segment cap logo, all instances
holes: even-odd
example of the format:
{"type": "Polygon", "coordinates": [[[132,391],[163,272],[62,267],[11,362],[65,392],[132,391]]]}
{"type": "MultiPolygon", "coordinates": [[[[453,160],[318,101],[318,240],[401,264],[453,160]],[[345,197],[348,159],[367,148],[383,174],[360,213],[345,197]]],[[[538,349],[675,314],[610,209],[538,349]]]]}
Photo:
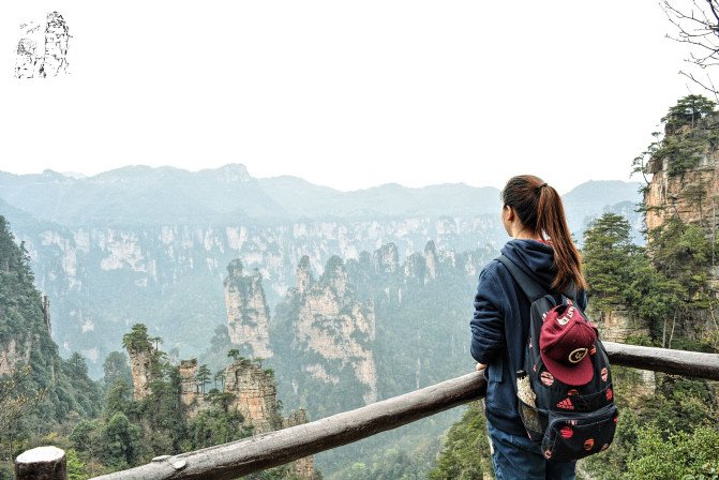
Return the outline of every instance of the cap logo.
{"type": "Polygon", "coordinates": [[[588,348],[577,348],[570,353],[568,357],[569,362],[573,363],[574,364],[578,363],[586,356],[588,352],[588,348]]]}
{"type": "Polygon", "coordinates": [[[557,316],[557,321],[559,325],[563,326],[567,325],[574,315],[574,307],[570,307],[566,310],[566,314],[561,316],[557,316]]]}

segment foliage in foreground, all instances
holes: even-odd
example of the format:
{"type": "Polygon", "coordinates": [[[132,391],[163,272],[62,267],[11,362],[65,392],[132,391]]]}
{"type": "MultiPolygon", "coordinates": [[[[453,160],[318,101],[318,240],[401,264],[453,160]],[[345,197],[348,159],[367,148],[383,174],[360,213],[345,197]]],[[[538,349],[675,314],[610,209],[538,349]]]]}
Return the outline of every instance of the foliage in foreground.
{"type": "Polygon", "coordinates": [[[486,432],[486,421],[482,402],[472,402],[460,421],[452,426],[448,432],[442,453],[438,456],[437,465],[429,474],[429,480],[467,480],[480,479],[492,473],[490,449],[486,432]]]}

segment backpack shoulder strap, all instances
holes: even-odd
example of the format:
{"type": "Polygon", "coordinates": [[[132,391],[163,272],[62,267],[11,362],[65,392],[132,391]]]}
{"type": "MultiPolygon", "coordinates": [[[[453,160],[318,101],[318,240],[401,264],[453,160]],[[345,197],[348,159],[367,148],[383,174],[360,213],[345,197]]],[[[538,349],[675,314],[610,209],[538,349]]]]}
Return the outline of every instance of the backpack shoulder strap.
{"type": "Polygon", "coordinates": [[[503,254],[496,258],[501,263],[506,266],[512,276],[530,301],[532,302],[548,294],[546,291],[540,284],[521,269],[510,259],[503,254]]]}

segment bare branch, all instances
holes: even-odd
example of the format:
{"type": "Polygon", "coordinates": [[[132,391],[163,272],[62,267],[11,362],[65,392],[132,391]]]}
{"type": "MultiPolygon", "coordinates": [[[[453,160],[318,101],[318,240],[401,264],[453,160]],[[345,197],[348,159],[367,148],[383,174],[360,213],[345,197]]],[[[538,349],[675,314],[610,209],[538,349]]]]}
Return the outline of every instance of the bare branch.
{"type": "Polygon", "coordinates": [[[715,22],[719,24],[719,14],[717,14],[717,9],[714,0],[706,0],[707,3],[714,17],[715,22]]]}
{"type": "MultiPolygon", "coordinates": [[[[669,22],[674,27],[675,32],[665,36],[670,39],[689,46],[690,50],[687,55],[686,62],[705,71],[719,65],[719,0],[693,0],[689,2],[676,0],[662,0],[660,4],[669,22]]],[[[707,81],[699,79],[690,71],[680,71],[680,74],[685,76],[694,84],[710,92],[716,97],[718,92],[707,72],[707,81]]]]}
{"type": "Polygon", "coordinates": [[[683,75],[696,84],[707,91],[713,94],[719,102],[719,93],[710,78],[708,76],[708,84],[698,80],[693,74],[682,71],[680,71],[679,74],[683,75]]]}

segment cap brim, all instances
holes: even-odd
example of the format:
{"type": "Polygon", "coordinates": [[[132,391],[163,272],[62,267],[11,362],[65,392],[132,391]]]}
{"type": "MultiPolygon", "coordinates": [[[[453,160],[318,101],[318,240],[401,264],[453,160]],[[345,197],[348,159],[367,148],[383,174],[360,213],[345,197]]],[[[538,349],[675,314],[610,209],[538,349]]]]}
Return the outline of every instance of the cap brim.
{"type": "Polygon", "coordinates": [[[593,377],[593,367],[591,355],[586,355],[581,361],[574,365],[570,366],[565,365],[550,358],[540,351],[540,355],[547,370],[558,380],[568,385],[575,386],[581,386],[590,382],[593,377]]]}

